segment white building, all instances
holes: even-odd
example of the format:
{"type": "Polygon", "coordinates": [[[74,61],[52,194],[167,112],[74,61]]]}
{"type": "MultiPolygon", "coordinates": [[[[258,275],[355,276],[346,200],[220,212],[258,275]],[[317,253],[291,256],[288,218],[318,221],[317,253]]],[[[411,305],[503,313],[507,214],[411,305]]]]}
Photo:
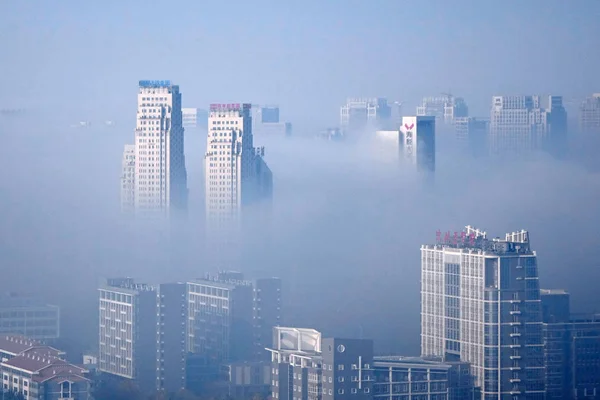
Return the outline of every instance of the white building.
{"type": "Polygon", "coordinates": [[[398,163],[402,160],[401,153],[401,145],[400,147],[401,134],[399,130],[381,130],[376,132],[376,141],[375,150],[377,159],[384,162],[398,163]]]}
{"type": "Polygon", "coordinates": [[[464,232],[443,235],[439,231],[436,245],[421,245],[421,352],[423,356],[438,356],[447,361],[461,361],[471,363],[477,386],[482,388],[482,398],[507,399],[544,399],[544,371],[541,304],[536,253],[530,249],[529,235],[527,231],[508,233],[503,241],[499,238],[488,240],[485,232],[467,226],[464,232]]]}
{"type": "MultiPolygon", "coordinates": [[[[169,216],[174,209],[184,210],[187,205],[187,175],[185,166],[184,145],[184,130],[182,124],[181,96],[178,85],[172,85],[170,81],[139,81],[137,120],[135,133],[134,156],[134,206],[136,214],[162,216],[169,216]]],[[[127,164],[124,168],[123,177],[128,169],[131,165],[127,164]]],[[[125,147],[125,158],[131,148],[125,147]]],[[[130,199],[129,195],[123,198],[130,199]]]]}
{"type": "Polygon", "coordinates": [[[242,209],[252,204],[258,203],[262,200],[270,200],[272,193],[272,174],[264,160],[264,148],[255,148],[253,142],[251,108],[251,104],[211,104],[209,114],[207,144],[207,151],[205,157],[205,184],[207,232],[211,249],[220,254],[219,246],[223,246],[223,253],[232,244],[236,244],[242,227],[242,209]]]}
{"type": "Polygon", "coordinates": [[[400,146],[402,157],[409,165],[415,166],[418,171],[431,172],[435,172],[435,117],[431,116],[405,116],[402,120],[402,124],[400,128],[400,146]]]}

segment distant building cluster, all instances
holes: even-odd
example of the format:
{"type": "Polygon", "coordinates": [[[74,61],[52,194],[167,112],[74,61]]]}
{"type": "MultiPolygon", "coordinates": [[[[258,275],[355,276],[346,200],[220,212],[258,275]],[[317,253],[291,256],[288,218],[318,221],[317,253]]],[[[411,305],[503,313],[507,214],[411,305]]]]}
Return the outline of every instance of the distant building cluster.
{"type": "Polygon", "coordinates": [[[48,305],[36,296],[20,293],[7,293],[0,295],[0,335],[5,334],[15,334],[24,336],[34,340],[51,341],[58,339],[60,336],[60,310],[58,306],[52,305],[48,305]]]}

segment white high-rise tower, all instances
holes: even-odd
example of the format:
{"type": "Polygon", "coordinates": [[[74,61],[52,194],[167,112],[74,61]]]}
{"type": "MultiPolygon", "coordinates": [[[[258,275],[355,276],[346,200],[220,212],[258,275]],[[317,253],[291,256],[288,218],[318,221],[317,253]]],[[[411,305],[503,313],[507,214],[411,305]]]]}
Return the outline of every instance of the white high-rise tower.
{"type": "MultiPolygon", "coordinates": [[[[181,94],[177,85],[172,85],[170,81],[139,81],[138,104],[134,151],[134,180],[133,185],[123,185],[122,190],[134,191],[128,195],[123,194],[122,199],[133,199],[134,208],[137,215],[169,216],[174,209],[185,210],[187,203],[187,177],[184,152],[184,131],[182,123],[181,94]]],[[[125,151],[132,151],[127,146],[125,151]]]]}
{"type": "Polygon", "coordinates": [[[205,157],[205,183],[207,235],[209,239],[209,247],[218,254],[232,250],[230,245],[237,245],[243,221],[242,210],[246,206],[270,199],[272,195],[272,173],[264,161],[264,148],[255,148],[253,142],[251,108],[251,104],[211,104],[208,122],[207,149],[205,157]],[[223,252],[218,250],[224,246],[223,252]]]}

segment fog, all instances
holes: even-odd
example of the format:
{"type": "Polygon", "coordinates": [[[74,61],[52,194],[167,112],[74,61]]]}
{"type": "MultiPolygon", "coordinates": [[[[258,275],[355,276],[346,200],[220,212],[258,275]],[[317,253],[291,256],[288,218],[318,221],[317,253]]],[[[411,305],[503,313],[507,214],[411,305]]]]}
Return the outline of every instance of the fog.
{"type": "MultiPolygon", "coordinates": [[[[257,227],[257,235],[246,239],[241,268],[249,277],[278,276],[284,279],[285,322],[292,325],[314,327],[330,335],[374,337],[378,351],[418,354],[419,336],[420,244],[434,243],[436,230],[459,231],[467,224],[479,226],[495,237],[517,229],[529,229],[538,256],[543,287],[562,287],[572,292],[573,310],[592,311],[600,302],[595,283],[600,277],[596,248],[600,240],[599,220],[600,175],[573,161],[557,161],[540,153],[528,161],[472,160],[448,144],[438,150],[437,170],[434,185],[426,185],[408,169],[382,158],[371,138],[339,143],[326,142],[301,133],[291,138],[255,138],[256,144],[267,146],[267,161],[274,172],[274,200],[270,240],[258,240],[266,227],[257,227]]],[[[133,121],[126,126],[78,128],[62,127],[47,122],[43,113],[6,119],[2,123],[0,157],[1,206],[0,254],[2,290],[36,291],[63,307],[63,335],[70,345],[81,351],[96,345],[96,289],[99,277],[125,274],[150,283],[190,279],[219,268],[206,262],[204,252],[202,161],[206,131],[190,128],[186,134],[186,158],[191,201],[188,222],[169,233],[162,227],[136,224],[122,217],[119,208],[119,180],[122,145],[131,139],[133,121]]],[[[440,137],[440,144],[452,142],[440,137]]]]}
{"type": "MultiPolygon", "coordinates": [[[[61,305],[64,341],[77,352],[97,346],[97,286],[99,277],[127,275],[151,283],[191,279],[219,268],[206,260],[202,168],[206,131],[201,128],[185,131],[189,196],[189,218],[171,227],[134,223],[120,215],[119,190],[123,145],[133,141],[138,79],[170,79],[181,87],[184,107],[206,108],[212,102],[280,103],[283,119],[294,122],[292,138],[255,137],[255,145],[266,147],[266,160],[275,177],[271,227],[257,225],[256,234],[244,240],[240,269],[249,277],[278,276],[284,279],[285,324],[316,328],[326,335],[373,337],[377,351],[415,355],[419,353],[420,311],[420,244],[434,243],[436,231],[459,231],[469,223],[495,236],[524,228],[531,232],[532,246],[538,253],[542,287],[560,287],[571,291],[573,311],[594,311],[600,308],[598,244],[600,240],[600,186],[599,139],[570,129],[570,157],[560,161],[541,153],[523,161],[465,157],[453,144],[448,132],[438,131],[435,183],[430,186],[404,167],[383,159],[369,133],[349,142],[333,143],[314,138],[319,129],[336,124],[345,96],[379,96],[405,101],[404,114],[412,114],[420,98],[451,89],[468,102],[472,115],[488,117],[491,95],[552,93],[578,100],[598,90],[600,5],[594,2],[520,2],[518,14],[511,6],[467,3],[382,1],[379,8],[368,2],[303,2],[289,7],[269,1],[244,3],[230,9],[211,3],[180,2],[168,14],[159,6],[137,3],[94,6],[66,0],[58,6],[26,1],[5,2],[0,9],[0,43],[4,54],[0,61],[0,108],[25,108],[22,114],[0,116],[0,290],[38,292],[49,302],[61,305]],[[158,15],[166,19],[159,27],[147,22],[158,15]],[[81,121],[92,121],[90,128],[71,127],[81,121]],[[518,46],[528,37],[536,46],[518,46]]],[[[576,101],[567,104],[570,119],[576,119],[576,101]]]]}

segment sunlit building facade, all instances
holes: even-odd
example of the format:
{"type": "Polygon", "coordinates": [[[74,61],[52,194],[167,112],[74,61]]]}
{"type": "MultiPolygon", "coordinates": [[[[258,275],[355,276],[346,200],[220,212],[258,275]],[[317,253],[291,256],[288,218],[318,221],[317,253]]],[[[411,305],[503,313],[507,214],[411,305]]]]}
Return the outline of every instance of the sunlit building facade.
{"type": "Polygon", "coordinates": [[[435,116],[405,116],[402,120],[402,124],[400,128],[400,150],[402,159],[407,165],[415,167],[416,171],[431,173],[435,172],[436,158],[436,142],[435,138],[436,126],[435,116]]]}
{"type": "Polygon", "coordinates": [[[207,151],[205,157],[205,200],[208,244],[208,250],[217,256],[218,262],[231,263],[225,256],[239,245],[244,221],[243,210],[248,206],[262,203],[267,210],[272,196],[272,174],[264,159],[264,148],[254,148],[252,129],[251,104],[213,104],[210,106],[207,143],[207,151]]]}
{"type": "Polygon", "coordinates": [[[482,388],[482,399],[510,400],[517,399],[544,399],[544,366],[542,332],[542,317],[536,253],[531,250],[527,230],[507,234],[504,240],[496,239],[488,240],[486,233],[468,226],[461,234],[438,236],[437,244],[421,246],[422,266],[421,283],[421,352],[423,356],[438,356],[447,361],[462,361],[471,363],[476,385],[482,388]]]}
{"type": "MultiPolygon", "coordinates": [[[[181,97],[179,86],[173,84],[169,81],[139,81],[138,103],[134,150],[133,163],[133,167],[135,172],[133,181],[134,191],[134,210],[136,215],[159,217],[169,217],[174,210],[185,210],[187,206],[187,174],[185,165],[184,144],[184,131],[182,118],[181,97]]],[[[122,176],[126,176],[131,167],[129,163],[124,163],[122,176]]],[[[124,161],[130,154],[131,148],[126,146],[124,156],[124,161]]],[[[121,197],[129,202],[130,196],[121,197]]]]}

